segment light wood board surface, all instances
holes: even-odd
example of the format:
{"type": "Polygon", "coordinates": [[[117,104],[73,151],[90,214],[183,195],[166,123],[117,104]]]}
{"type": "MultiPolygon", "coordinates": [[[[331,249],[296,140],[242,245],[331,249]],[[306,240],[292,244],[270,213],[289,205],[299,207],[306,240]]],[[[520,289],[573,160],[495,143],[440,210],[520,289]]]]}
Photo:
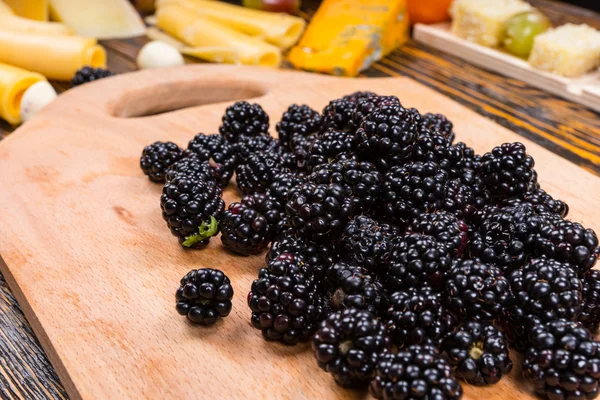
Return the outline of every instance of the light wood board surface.
{"type": "Polygon", "coordinates": [[[463,39],[453,34],[450,30],[450,23],[445,22],[431,25],[415,24],[413,37],[415,41],[423,43],[461,58],[480,67],[485,68],[509,77],[521,80],[529,84],[572,101],[582,104],[600,113],[600,71],[596,70],[578,77],[565,77],[539,70],[533,67],[525,60],[497,49],[486,47],[463,39]]]}
{"type": "MultiPolygon", "coordinates": [[[[328,374],[318,369],[307,344],[290,347],[266,341],[250,324],[246,296],[264,255],[244,258],[226,252],[217,238],[205,250],[196,251],[183,250],[167,228],[159,209],[160,185],[150,183],[138,167],[142,147],[156,140],[172,140],[184,147],[196,132],[216,133],[225,108],[235,100],[251,98],[269,112],[272,127],[290,103],[305,103],[319,110],[331,99],[361,89],[399,97],[404,104],[426,112],[444,112],[454,123],[458,138],[481,152],[507,141],[523,141],[535,159],[542,186],[571,205],[571,218],[598,230],[600,179],[591,174],[408,78],[348,79],[247,67],[197,65],[124,74],[79,87],[63,94],[36,117],[0,143],[0,241],[1,269],[72,398],[206,398],[360,398],[366,395],[338,388],[328,374]],[[211,328],[193,326],[175,312],[174,294],[180,278],[192,268],[219,267],[231,278],[235,293],[231,315],[211,328]]],[[[520,379],[519,365],[510,376],[491,388],[464,387],[467,399],[533,398],[530,389],[520,379]]],[[[233,183],[224,193],[227,204],[240,197],[233,183]]]]}

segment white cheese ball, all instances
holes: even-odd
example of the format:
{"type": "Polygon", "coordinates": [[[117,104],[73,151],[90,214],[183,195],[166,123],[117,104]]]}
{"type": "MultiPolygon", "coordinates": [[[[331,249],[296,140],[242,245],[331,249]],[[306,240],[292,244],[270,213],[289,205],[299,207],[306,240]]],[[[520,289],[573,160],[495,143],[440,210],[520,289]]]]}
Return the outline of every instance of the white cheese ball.
{"type": "Polygon", "coordinates": [[[39,81],[28,88],[23,94],[20,105],[20,115],[22,122],[26,122],[35,116],[41,109],[54,100],[58,96],[51,84],[46,81],[39,81]]]}
{"type": "Polygon", "coordinates": [[[143,46],[137,57],[137,64],[140,69],[148,69],[184,65],[184,60],[178,49],[162,41],[152,41],[143,46]]]}

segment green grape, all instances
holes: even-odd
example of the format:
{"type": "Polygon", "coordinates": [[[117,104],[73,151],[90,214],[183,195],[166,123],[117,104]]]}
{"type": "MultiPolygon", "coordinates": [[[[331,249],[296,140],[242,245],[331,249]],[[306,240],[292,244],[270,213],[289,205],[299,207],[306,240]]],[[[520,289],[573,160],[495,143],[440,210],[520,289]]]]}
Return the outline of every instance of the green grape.
{"type": "Polygon", "coordinates": [[[517,56],[527,58],[532,49],[534,39],[538,34],[542,33],[551,27],[549,20],[541,13],[537,11],[526,11],[518,14],[512,17],[504,23],[502,42],[503,46],[511,53],[517,56]]]}
{"type": "Polygon", "coordinates": [[[265,11],[276,12],[281,12],[291,14],[295,14],[299,10],[300,4],[300,0],[243,0],[242,3],[244,7],[252,8],[261,10],[265,11]]]}

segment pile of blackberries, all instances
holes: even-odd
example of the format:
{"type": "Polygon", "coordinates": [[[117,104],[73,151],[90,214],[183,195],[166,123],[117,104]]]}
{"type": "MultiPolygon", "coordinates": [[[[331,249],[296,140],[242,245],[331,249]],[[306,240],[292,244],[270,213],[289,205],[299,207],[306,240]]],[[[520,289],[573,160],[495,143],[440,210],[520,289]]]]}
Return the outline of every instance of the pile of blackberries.
{"type": "MultiPolygon", "coordinates": [[[[218,134],[195,136],[185,151],[172,143],[154,143],[144,149],[140,166],[152,181],[165,182],[160,207],[169,228],[184,247],[201,248],[220,231],[223,244],[229,251],[249,256],[267,250],[266,263],[252,284],[248,298],[251,324],[267,339],[288,344],[310,341],[317,363],[343,387],[368,387],[375,397],[385,399],[460,399],[462,392],[459,379],[475,385],[492,385],[512,370],[509,345],[525,354],[523,370],[539,395],[551,399],[589,399],[598,395],[600,376],[599,344],[590,334],[600,325],[600,274],[592,268],[600,254],[596,233],[567,218],[569,207],[540,188],[533,160],[522,143],[505,143],[482,155],[455,139],[452,123],[441,114],[423,114],[402,104],[398,98],[360,91],[330,102],[320,113],[305,105],[291,105],[276,125],[278,140],[268,135],[269,117],[258,104],[239,102],[226,109],[218,134]],[[234,174],[243,198],[226,208],[220,194],[234,174]]],[[[185,277],[177,294],[177,310],[195,322],[210,324],[229,313],[232,291],[227,278],[214,272],[193,271],[185,277]]]]}

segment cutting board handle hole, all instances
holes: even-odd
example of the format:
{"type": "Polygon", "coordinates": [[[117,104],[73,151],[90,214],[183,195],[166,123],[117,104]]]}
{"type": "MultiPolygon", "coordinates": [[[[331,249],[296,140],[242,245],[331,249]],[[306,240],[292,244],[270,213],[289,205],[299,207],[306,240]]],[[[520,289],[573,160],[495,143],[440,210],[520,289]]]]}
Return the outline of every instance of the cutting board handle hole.
{"type": "Polygon", "coordinates": [[[137,118],[153,116],[189,108],[218,103],[230,103],[243,100],[248,100],[263,96],[268,92],[268,88],[258,82],[209,82],[202,80],[198,81],[185,81],[165,83],[127,92],[109,104],[108,111],[111,116],[122,118],[137,118]]]}

